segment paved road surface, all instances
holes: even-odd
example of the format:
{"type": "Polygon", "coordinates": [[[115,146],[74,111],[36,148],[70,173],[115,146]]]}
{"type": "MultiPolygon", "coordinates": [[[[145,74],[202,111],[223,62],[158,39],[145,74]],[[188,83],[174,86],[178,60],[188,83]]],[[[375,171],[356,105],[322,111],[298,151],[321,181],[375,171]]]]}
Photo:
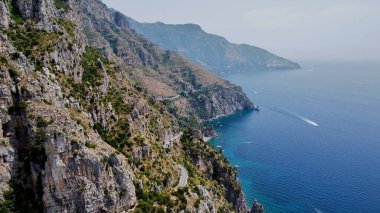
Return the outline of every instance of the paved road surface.
{"type": "Polygon", "coordinates": [[[186,168],[184,166],[180,165],[179,164],[180,171],[181,169],[181,174],[179,182],[177,186],[178,187],[185,187],[187,184],[188,176],[188,172],[186,168]]]}

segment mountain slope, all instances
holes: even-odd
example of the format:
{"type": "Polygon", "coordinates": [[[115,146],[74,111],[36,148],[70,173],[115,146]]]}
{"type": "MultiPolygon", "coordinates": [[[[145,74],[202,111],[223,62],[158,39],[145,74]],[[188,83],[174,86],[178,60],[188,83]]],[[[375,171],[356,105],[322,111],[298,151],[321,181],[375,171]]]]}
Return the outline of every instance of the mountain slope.
{"type": "Polygon", "coordinates": [[[248,212],[235,170],[222,155],[201,139],[212,132],[203,122],[217,116],[226,115],[242,110],[251,110],[253,105],[240,88],[189,62],[176,53],[164,51],[133,31],[122,14],[109,9],[100,0],[0,0],[0,212],[121,212],[125,211],[144,212],[179,212],[183,210],[206,212],[214,210],[226,212],[248,212]],[[185,187],[178,187],[183,167],[189,172],[185,187]]]}
{"type": "Polygon", "coordinates": [[[200,26],[192,24],[176,25],[165,24],[160,22],[154,23],[140,23],[130,18],[127,19],[131,27],[144,36],[164,49],[175,51],[185,56],[194,62],[218,74],[240,72],[245,72],[294,69],[300,69],[299,65],[286,59],[280,57],[260,48],[244,44],[239,45],[228,42],[225,38],[204,32],[200,26]]]}

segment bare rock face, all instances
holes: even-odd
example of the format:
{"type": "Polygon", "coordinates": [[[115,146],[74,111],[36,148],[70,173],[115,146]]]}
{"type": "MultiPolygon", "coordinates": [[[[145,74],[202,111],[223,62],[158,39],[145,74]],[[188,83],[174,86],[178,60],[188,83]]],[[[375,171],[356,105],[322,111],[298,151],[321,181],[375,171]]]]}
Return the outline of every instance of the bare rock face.
{"type": "Polygon", "coordinates": [[[3,198],[3,193],[9,190],[9,185],[8,183],[11,179],[13,169],[13,165],[15,156],[15,152],[12,146],[10,145],[8,140],[4,138],[0,137],[0,200],[4,199],[3,198]]]}
{"type": "MultiPolygon", "coordinates": [[[[11,179],[14,172],[15,157],[16,157],[15,151],[9,139],[15,134],[8,127],[11,118],[8,112],[9,107],[13,105],[12,97],[11,95],[14,88],[10,79],[8,72],[4,68],[0,66],[0,200],[4,199],[2,194],[10,189],[8,184],[11,179]]],[[[4,49],[0,49],[0,55],[5,55],[8,45],[0,35],[0,47],[4,47],[4,49]]],[[[4,2],[0,2],[0,5],[4,2]]]]}
{"type": "Polygon", "coordinates": [[[261,204],[255,199],[253,206],[250,212],[251,213],[264,213],[264,208],[262,204],[261,204]]]}
{"type": "Polygon", "coordinates": [[[49,22],[51,18],[55,16],[56,12],[56,10],[54,6],[54,2],[50,0],[15,0],[13,4],[19,12],[24,19],[27,19],[34,18],[38,20],[40,26],[46,29],[47,28],[53,29],[49,22]]]}
{"type": "Polygon", "coordinates": [[[202,119],[207,120],[217,118],[221,116],[233,114],[231,113],[242,110],[253,109],[253,106],[251,102],[245,95],[239,87],[233,86],[226,88],[219,86],[215,85],[210,88],[199,95],[194,97],[190,102],[193,107],[199,111],[204,112],[200,115],[202,119]]]}
{"type": "Polygon", "coordinates": [[[115,24],[121,28],[121,30],[127,31],[125,30],[129,29],[129,24],[125,18],[125,16],[119,12],[117,11],[116,10],[113,14],[115,24]]]}
{"type": "MultiPolygon", "coordinates": [[[[136,203],[135,190],[133,182],[134,175],[124,157],[110,152],[112,149],[103,145],[99,138],[88,138],[84,136],[77,135],[74,140],[72,136],[56,133],[47,135],[47,143],[45,143],[45,151],[47,154],[47,161],[45,166],[44,193],[43,202],[47,212],[75,212],[82,211],[86,212],[113,211],[117,212],[131,208],[136,203]],[[102,147],[102,150],[95,150],[87,148],[80,141],[89,140],[102,147]]],[[[70,127],[72,124],[66,122],[65,127],[70,127]]],[[[72,125],[71,129],[79,128],[72,125]]]]}
{"type": "Polygon", "coordinates": [[[3,29],[7,29],[8,28],[11,21],[10,20],[10,16],[9,12],[6,7],[7,7],[7,6],[6,2],[2,1],[0,1],[0,27],[5,28],[3,29]]]}

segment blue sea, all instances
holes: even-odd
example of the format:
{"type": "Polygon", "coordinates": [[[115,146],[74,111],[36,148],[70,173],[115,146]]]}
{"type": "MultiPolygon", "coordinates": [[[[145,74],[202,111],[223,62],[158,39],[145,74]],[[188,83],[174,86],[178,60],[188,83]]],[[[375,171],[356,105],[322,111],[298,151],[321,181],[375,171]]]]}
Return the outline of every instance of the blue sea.
{"type": "Polygon", "coordinates": [[[267,213],[296,212],[329,212],[375,213],[380,212],[380,65],[365,63],[304,63],[302,70],[247,73],[242,73],[223,76],[228,80],[241,86],[254,103],[261,106],[260,112],[243,112],[211,122],[221,136],[210,141],[216,146],[221,146],[225,155],[233,165],[238,166],[239,179],[242,183],[243,191],[250,206],[256,197],[264,206],[267,213]]]}

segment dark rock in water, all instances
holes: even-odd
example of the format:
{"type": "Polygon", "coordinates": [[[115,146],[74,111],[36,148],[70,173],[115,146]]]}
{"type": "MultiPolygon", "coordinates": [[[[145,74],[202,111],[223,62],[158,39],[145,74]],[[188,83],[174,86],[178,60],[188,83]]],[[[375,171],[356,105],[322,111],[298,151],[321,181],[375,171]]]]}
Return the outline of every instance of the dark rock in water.
{"type": "Polygon", "coordinates": [[[251,213],[264,213],[264,208],[262,204],[261,204],[255,199],[253,206],[250,212],[251,213]]]}

